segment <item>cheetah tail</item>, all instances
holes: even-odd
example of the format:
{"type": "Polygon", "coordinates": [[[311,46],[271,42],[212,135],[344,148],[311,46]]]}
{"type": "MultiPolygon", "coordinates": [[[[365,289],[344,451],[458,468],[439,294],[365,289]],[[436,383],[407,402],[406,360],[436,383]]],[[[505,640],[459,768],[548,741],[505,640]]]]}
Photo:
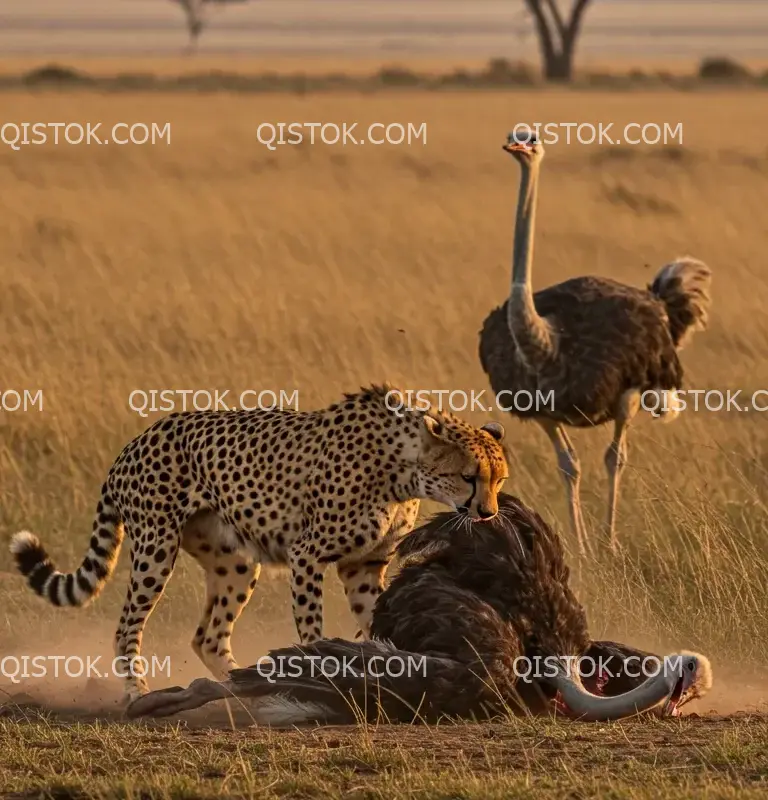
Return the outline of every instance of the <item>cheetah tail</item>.
{"type": "Polygon", "coordinates": [[[29,586],[38,594],[57,606],[84,606],[97,596],[114,570],[123,536],[123,527],[105,483],[103,487],[88,551],[77,571],[70,573],[63,573],[57,570],[40,541],[35,535],[27,531],[19,532],[12,537],[10,548],[18,569],[28,580],[29,586]]]}

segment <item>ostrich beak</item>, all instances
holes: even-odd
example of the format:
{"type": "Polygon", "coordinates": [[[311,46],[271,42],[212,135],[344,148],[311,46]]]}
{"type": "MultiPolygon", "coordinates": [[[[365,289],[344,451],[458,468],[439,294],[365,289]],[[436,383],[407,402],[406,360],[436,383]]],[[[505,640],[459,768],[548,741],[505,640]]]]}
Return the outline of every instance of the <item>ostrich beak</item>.
{"type": "Polygon", "coordinates": [[[677,681],[673,690],[670,696],[661,708],[660,717],[673,717],[680,716],[680,708],[684,703],[683,697],[684,693],[683,682],[683,676],[677,681]]]}
{"type": "Polygon", "coordinates": [[[514,141],[511,141],[504,144],[502,149],[509,153],[523,152],[527,152],[530,148],[530,146],[526,144],[514,141]]]}

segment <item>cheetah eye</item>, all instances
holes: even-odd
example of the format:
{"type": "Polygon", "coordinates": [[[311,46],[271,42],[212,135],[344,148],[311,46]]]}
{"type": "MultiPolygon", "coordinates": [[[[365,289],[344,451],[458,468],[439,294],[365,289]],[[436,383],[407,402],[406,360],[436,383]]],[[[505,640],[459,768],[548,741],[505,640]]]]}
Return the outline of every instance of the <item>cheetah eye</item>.
{"type": "Polygon", "coordinates": [[[464,481],[468,483],[474,483],[476,479],[476,475],[463,475],[461,476],[464,481]]]}

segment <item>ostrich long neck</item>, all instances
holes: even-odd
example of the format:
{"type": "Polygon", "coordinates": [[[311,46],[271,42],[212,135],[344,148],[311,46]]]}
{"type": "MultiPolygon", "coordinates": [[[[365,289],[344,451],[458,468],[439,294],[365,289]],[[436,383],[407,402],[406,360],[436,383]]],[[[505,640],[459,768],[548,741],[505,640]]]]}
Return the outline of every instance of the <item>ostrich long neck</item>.
{"type": "Polygon", "coordinates": [[[536,312],[531,284],[532,272],[534,231],[538,189],[539,165],[522,161],[521,166],[521,177],[514,238],[511,293],[507,306],[507,321],[510,332],[521,355],[530,368],[534,369],[554,356],[553,334],[547,322],[536,312]]]}
{"type": "Polygon", "coordinates": [[[552,682],[559,689],[568,708],[577,717],[583,721],[607,721],[619,719],[645,711],[653,707],[668,697],[674,687],[667,684],[665,673],[661,672],[655,676],[647,678],[643,683],[624,694],[610,697],[596,696],[589,693],[576,680],[559,674],[552,682]]]}

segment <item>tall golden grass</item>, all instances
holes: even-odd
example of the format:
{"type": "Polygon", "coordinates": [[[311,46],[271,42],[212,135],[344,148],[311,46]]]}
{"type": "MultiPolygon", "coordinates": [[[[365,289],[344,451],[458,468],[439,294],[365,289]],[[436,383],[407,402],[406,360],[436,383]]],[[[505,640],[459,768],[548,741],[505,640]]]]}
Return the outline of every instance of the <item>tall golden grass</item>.
{"type": "MultiPolygon", "coordinates": [[[[535,287],[589,272],[644,286],[667,260],[687,252],[708,262],[715,272],[713,323],[684,353],[689,387],[741,391],[740,403],[768,384],[768,301],[765,131],[768,115],[761,93],[571,93],[541,92],[305,96],[10,94],[3,96],[4,121],[85,121],[172,124],[171,146],[36,146],[0,150],[0,328],[3,345],[1,388],[43,390],[43,412],[0,413],[0,540],[25,526],[41,534],[62,568],[74,568],[84,551],[101,482],[122,445],[150,423],[128,408],[133,389],[299,389],[301,408],[319,407],[364,384],[389,380],[405,388],[486,389],[477,356],[477,333],[486,314],[506,297],[518,168],[499,148],[506,132],[516,121],[613,122],[614,135],[628,122],[684,123],[683,146],[655,147],[552,145],[544,162],[535,261],[535,287]],[[295,121],[359,122],[427,123],[426,146],[285,146],[272,153],[255,141],[260,122],[295,121]]],[[[624,636],[655,647],[688,646],[711,654],[724,665],[758,665],[768,652],[767,413],[687,411],[670,427],[643,418],[633,427],[619,516],[622,554],[578,563],[567,529],[563,491],[550,445],[536,427],[478,411],[465,415],[477,423],[492,418],[505,422],[512,454],[510,488],[563,529],[595,636],[624,636]]],[[[85,638],[105,616],[107,630],[117,618],[126,575],[122,569],[95,608],[82,612],[48,609],[13,576],[5,577],[0,649],[12,648],[31,633],[53,642],[65,624],[81,626],[85,638]]],[[[195,568],[184,559],[149,627],[148,649],[166,647],[157,630],[190,639],[203,589],[195,568]]],[[[264,582],[237,630],[253,654],[294,637],[285,586],[264,582]]],[[[583,489],[591,527],[601,527],[607,489],[601,458],[611,433],[607,428],[573,435],[585,469],[583,489]]],[[[351,620],[337,592],[327,614],[329,632],[351,633],[351,620]]],[[[4,547],[0,567],[13,570],[4,547]]]]}

